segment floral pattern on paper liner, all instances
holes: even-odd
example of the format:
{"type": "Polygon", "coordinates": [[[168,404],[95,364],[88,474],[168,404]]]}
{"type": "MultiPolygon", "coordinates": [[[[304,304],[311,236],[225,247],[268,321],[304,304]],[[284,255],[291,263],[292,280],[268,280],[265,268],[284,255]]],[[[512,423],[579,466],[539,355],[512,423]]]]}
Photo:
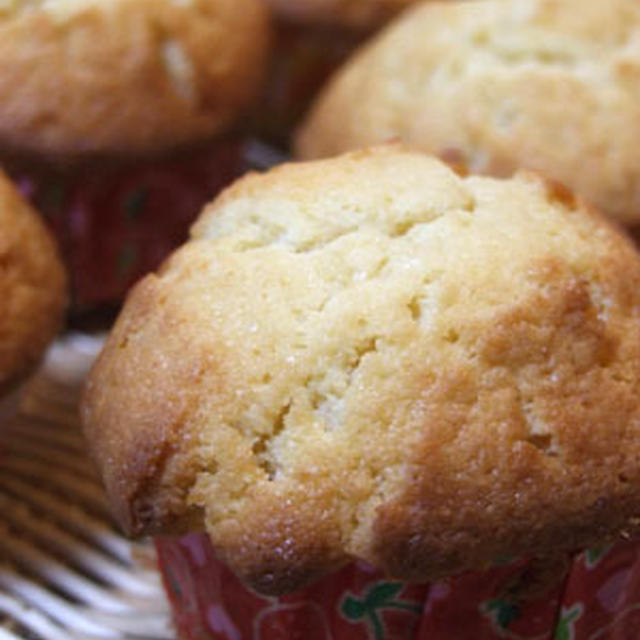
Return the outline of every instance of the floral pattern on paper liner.
{"type": "Polygon", "coordinates": [[[278,598],[260,596],[243,586],[227,568],[218,561],[205,535],[195,534],[178,539],[157,539],[156,545],[165,582],[174,610],[174,619],[182,640],[491,640],[503,638],[514,640],[634,640],[640,637],[640,547],[633,542],[586,552],[575,557],[569,568],[537,595],[520,595],[512,586],[522,583],[522,575],[534,580],[532,565],[522,562],[497,567],[484,572],[468,573],[449,580],[423,585],[410,585],[386,579],[374,569],[362,563],[352,564],[296,593],[278,598]]]}

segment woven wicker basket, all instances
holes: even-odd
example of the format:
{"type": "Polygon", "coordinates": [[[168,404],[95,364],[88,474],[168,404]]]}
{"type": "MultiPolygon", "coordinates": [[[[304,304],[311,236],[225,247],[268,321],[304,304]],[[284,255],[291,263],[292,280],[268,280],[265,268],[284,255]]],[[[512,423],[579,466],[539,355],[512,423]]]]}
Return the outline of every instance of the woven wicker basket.
{"type": "Polygon", "coordinates": [[[161,584],[155,568],[155,557],[150,544],[131,542],[123,538],[111,522],[103,493],[87,455],[78,424],[77,405],[82,379],[100,344],[100,339],[73,334],[53,346],[42,369],[27,387],[17,416],[5,421],[0,432],[0,608],[0,640],[28,639],[32,640],[143,639],[170,639],[175,637],[161,584]]]}

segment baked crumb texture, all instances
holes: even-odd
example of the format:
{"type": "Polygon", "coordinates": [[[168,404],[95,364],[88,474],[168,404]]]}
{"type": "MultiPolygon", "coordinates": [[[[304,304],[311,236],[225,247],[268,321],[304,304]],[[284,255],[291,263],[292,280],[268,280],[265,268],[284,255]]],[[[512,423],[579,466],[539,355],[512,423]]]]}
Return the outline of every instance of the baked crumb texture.
{"type": "Polygon", "coordinates": [[[366,30],[381,24],[411,4],[415,4],[419,0],[307,0],[303,2],[299,0],[267,0],[279,17],[298,23],[321,26],[347,27],[358,30],[366,30]]]}
{"type": "Polygon", "coordinates": [[[36,367],[46,347],[60,328],[67,300],[67,280],[54,241],[39,217],[19,195],[7,177],[0,170],[0,396],[8,393],[36,367]]]}
{"type": "Polygon", "coordinates": [[[62,156],[94,152],[124,153],[128,152],[151,153],[220,133],[232,125],[260,88],[267,56],[269,33],[267,10],[262,0],[0,0],[0,142],[6,147],[62,156]]]}
{"type": "Polygon", "coordinates": [[[510,180],[461,176],[423,153],[392,146],[360,151],[330,160],[287,165],[240,180],[207,208],[192,230],[191,240],[133,290],[88,383],[83,404],[84,425],[119,520],[130,533],[170,533],[205,528],[223,559],[256,590],[272,594],[290,591],[352,559],[364,559],[402,580],[427,580],[489,565],[498,555],[555,555],[638,530],[640,509],[640,260],[628,239],[560,186],[523,171],[510,180]]]}
{"type": "Polygon", "coordinates": [[[522,167],[537,170],[569,186],[610,216],[624,223],[640,222],[640,113],[640,4],[634,0],[480,0],[472,2],[424,3],[412,9],[360,51],[337,73],[309,114],[297,137],[297,155],[306,159],[327,156],[366,145],[397,139],[465,165],[471,172],[505,176],[522,167]]]}

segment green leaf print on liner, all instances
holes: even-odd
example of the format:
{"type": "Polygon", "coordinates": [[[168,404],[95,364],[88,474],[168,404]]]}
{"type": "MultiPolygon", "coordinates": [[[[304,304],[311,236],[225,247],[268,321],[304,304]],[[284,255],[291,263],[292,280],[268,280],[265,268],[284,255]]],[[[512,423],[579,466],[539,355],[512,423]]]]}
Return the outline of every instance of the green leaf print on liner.
{"type": "Polygon", "coordinates": [[[341,607],[341,611],[348,620],[359,620],[365,616],[366,612],[365,605],[360,600],[347,596],[343,602],[341,607]]]}
{"type": "Polygon", "coordinates": [[[183,594],[182,589],[178,580],[169,566],[166,566],[164,574],[168,588],[173,594],[180,598],[181,598],[183,594]]]}
{"type": "Polygon", "coordinates": [[[596,566],[599,562],[609,551],[613,545],[604,545],[602,546],[594,547],[585,551],[584,554],[584,559],[585,565],[589,570],[596,566]]]}
{"type": "Polygon", "coordinates": [[[367,604],[375,608],[384,605],[391,600],[402,591],[403,587],[402,583],[380,583],[372,588],[368,593],[366,599],[367,604]]]}
{"type": "Polygon", "coordinates": [[[126,220],[131,223],[135,223],[139,218],[145,207],[148,199],[148,191],[146,187],[139,187],[125,195],[123,202],[123,208],[126,220]]]}
{"type": "Polygon", "coordinates": [[[61,180],[57,180],[46,184],[42,198],[42,210],[49,215],[54,212],[59,212],[62,208],[65,200],[66,192],[65,184],[61,180]]]}
{"type": "Polygon", "coordinates": [[[516,561],[517,557],[513,555],[509,554],[500,554],[493,557],[492,566],[497,567],[508,565],[516,561]]]}
{"type": "Polygon", "coordinates": [[[584,608],[582,603],[578,603],[568,609],[562,608],[559,620],[557,624],[554,636],[554,640],[576,640],[575,629],[574,624],[580,617],[584,608]]]}
{"type": "Polygon", "coordinates": [[[340,610],[343,616],[351,623],[365,622],[373,632],[374,640],[385,640],[385,635],[384,625],[380,615],[380,610],[389,609],[404,610],[419,614],[423,611],[421,605],[394,599],[404,588],[403,583],[389,582],[383,582],[375,584],[360,599],[351,595],[346,595],[341,604],[340,610]]]}
{"type": "Polygon", "coordinates": [[[116,258],[116,268],[119,279],[123,280],[127,278],[136,262],[137,258],[137,248],[132,244],[125,244],[119,251],[116,258]]]}
{"type": "Polygon", "coordinates": [[[485,602],[480,608],[490,614],[499,629],[506,630],[512,622],[521,616],[521,612],[518,606],[505,599],[493,599],[485,602]]]}

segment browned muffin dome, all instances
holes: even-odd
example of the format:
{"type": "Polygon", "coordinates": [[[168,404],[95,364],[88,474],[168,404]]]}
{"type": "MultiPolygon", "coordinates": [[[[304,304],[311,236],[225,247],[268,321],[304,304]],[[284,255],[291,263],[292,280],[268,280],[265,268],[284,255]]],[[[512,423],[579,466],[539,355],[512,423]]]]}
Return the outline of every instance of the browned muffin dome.
{"type": "Polygon", "coordinates": [[[220,133],[232,124],[257,92],[262,81],[269,39],[267,10],[261,0],[79,0],[5,0],[0,3],[0,144],[22,150],[56,154],[75,154],[88,151],[125,152],[152,152],[220,133]]]}
{"type": "Polygon", "coordinates": [[[220,554],[241,577],[263,593],[283,593],[358,557],[403,580],[426,580],[489,564],[500,554],[548,555],[573,550],[637,528],[640,501],[640,258],[627,239],[564,189],[525,172],[507,180],[458,176],[443,164],[421,153],[392,147],[361,151],[326,161],[286,165],[241,179],[205,210],[186,245],[135,287],[87,383],[82,420],[118,517],[129,533],[206,530],[220,554]]]}
{"type": "Polygon", "coordinates": [[[38,216],[19,195],[5,175],[0,171],[0,396],[10,391],[32,371],[38,363],[46,347],[60,328],[66,303],[66,277],[53,239],[38,216]]]}

